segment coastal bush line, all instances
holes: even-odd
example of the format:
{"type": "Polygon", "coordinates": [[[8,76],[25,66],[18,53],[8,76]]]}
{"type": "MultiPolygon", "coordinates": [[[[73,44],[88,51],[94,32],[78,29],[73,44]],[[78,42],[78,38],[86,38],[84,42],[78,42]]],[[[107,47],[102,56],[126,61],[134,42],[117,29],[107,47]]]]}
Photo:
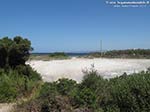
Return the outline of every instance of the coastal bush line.
{"type": "Polygon", "coordinates": [[[112,58],[131,58],[144,59],[142,58],[146,59],[150,59],[150,49],[128,49],[126,50],[112,50],[104,52],[99,53],[101,52],[90,53],[88,56],[89,57],[97,57],[112,58]]]}
{"type": "Polygon", "coordinates": [[[34,53],[30,55],[29,60],[43,60],[44,61],[55,60],[59,59],[60,60],[65,59],[69,59],[70,57],[64,52],[56,52],[52,53],[47,53],[43,54],[45,53],[42,54],[38,53],[34,53]]]}

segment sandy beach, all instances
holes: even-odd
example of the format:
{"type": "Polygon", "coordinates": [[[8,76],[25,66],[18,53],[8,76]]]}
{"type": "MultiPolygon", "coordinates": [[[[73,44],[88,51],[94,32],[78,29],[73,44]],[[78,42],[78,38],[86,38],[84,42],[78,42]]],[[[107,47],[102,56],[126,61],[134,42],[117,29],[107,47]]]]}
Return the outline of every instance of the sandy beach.
{"type": "Polygon", "coordinates": [[[74,58],[66,60],[57,60],[45,61],[41,61],[33,60],[26,63],[29,64],[30,64],[33,69],[40,73],[44,81],[49,81],[47,82],[55,81],[60,78],[68,78],[78,81],[76,82],[80,82],[82,79],[84,75],[83,70],[89,70],[91,67],[91,65],[94,65],[94,69],[97,70],[100,75],[105,78],[111,78],[122,75],[125,71],[128,75],[129,74],[136,72],[139,72],[143,70],[146,70],[149,66],[150,68],[150,60],[146,59],[104,59],[98,58],[92,59],[74,58]]]}

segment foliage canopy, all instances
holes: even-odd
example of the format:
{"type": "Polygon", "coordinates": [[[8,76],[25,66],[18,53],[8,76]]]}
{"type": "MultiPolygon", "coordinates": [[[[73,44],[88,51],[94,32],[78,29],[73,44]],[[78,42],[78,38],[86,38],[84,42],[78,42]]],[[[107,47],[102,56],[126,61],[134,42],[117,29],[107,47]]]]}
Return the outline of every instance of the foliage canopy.
{"type": "Polygon", "coordinates": [[[31,51],[34,49],[31,46],[31,42],[27,39],[23,39],[23,38],[19,36],[17,36],[15,37],[13,38],[15,39],[11,39],[7,37],[5,37],[1,39],[0,40],[0,63],[1,61],[0,66],[2,68],[13,67],[13,68],[19,65],[25,65],[25,63],[28,59],[30,54],[30,50],[31,51]]]}

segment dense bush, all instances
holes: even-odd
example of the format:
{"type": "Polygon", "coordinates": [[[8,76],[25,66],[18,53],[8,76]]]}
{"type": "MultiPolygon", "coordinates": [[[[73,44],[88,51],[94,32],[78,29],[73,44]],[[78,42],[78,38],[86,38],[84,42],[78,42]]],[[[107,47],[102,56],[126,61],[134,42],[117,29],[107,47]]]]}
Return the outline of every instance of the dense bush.
{"type": "MultiPolygon", "coordinates": [[[[31,107],[32,108],[27,111],[32,110],[35,108],[41,112],[54,112],[65,110],[63,111],[68,111],[68,112],[72,111],[71,101],[70,100],[68,96],[66,95],[69,95],[76,85],[76,82],[72,80],[66,79],[61,79],[55,82],[51,83],[49,83],[47,82],[42,85],[39,95],[37,99],[38,100],[36,100],[29,102],[28,101],[29,105],[31,105],[35,104],[34,102],[38,101],[36,105],[35,107],[35,105],[31,107]],[[39,102],[41,103],[38,103],[39,102]]],[[[18,109],[19,112],[22,109],[18,109]]],[[[27,107],[26,108],[29,106],[25,105],[23,105],[27,107]]]]}
{"type": "Polygon", "coordinates": [[[142,73],[136,74],[135,74],[122,78],[123,77],[114,79],[111,81],[110,82],[112,86],[110,92],[113,98],[113,102],[117,105],[121,112],[132,111],[137,111],[135,112],[142,111],[148,112],[146,111],[150,110],[150,73],[140,72],[142,73]]]}
{"type": "Polygon", "coordinates": [[[24,75],[22,76],[27,76],[27,78],[28,78],[35,81],[37,80],[41,80],[41,78],[40,74],[39,74],[35,71],[28,65],[24,66],[22,65],[18,65],[20,66],[16,66],[15,70],[20,74],[24,75]]]}
{"type": "Polygon", "coordinates": [[[130,75],[123,74],[122,76],[110,79],[110,80],[103,79],[97,72],[93,70],[94,71],[89,71],[85,72],[86,74],[81,83],[77,84],[73,80],[65,79],[61,79],[58,81],[51,83],[46,83],[42,86],[40,94],[38,98],[32,100],[32,103],[35,102],[37,103],[39,111],[44,112],[42,111],[49,112],[63,111],[70,112],[148,112],[150,109],[150,72],[148,71],[130,75]],[[37,102],[42,102],[40,103],[37,102]]]}
{"type": "Polygon", "coordinates": [[[25,76],[25,75],[22,73],[26,71],[18,72],[18,70],[15,70],[9,69],[6,73],[4,69],[1,69],[0,76],[0,102],[9,102],[22,98],[20,97],[30,96],[30,95],[34,89],[38,88],[39,84],[39,83],[41,79],[39,74],[32,70],[28,70],[28,72],[30,75],[30,77],[25,76]],[[32,78],[33,77],[35,78],[32,78]]]}
{"type": "Polygon", "coordinates": [[[103,90],[105,88],[107,80],[105,80],[99,75],[98,74],[96,70],[93,69],[95,68],[91,68],[91,70],[87,71],[89,70],[83,71],[85,75],[86,74],[83,78],[83,79],[80,85],[82,88],[86,88],[84,87],[89,88],[94,91],[97,92],[99,91],[99,89],[103,90]]]}
{"type": "Polygon", "coordinates": [[[69,79],[71,80],[63,78],[61,79],[59,79],[56,83],[58,92],[62,95],[69,95],[74,88],[76,88],[77,84],[76,81],[69,79]]]}
{"type": "Polygon", "coordinates": [[[30,54],[29,52],[32,50],[31,43],[28,39],[23,39],[22,37],[18,36],[16,37],[13,38],[15,39],[11,39],[7,37],[0,39],[0,60],[1,64],[0,62],[0,67],[5,68],[12,67],[16,67],[18,65],[25,65],[25,63],[28,59],[30,54]]]}
{"type": "Polygon", "coordinates": [[[14,100],[17,96],[17,88],[14,87],[16,86],[14,86],[16,82],[12,81],[12,77],[10,76],[8,76],[4,74],[0,74],[0,103],[5,102],[10,102],[14,100]]]}
{"type": "Polygon", "coordinates": [[[78,91],[73,98],[74,102],[75,102],[75,106],[77,107],[81,107],[81,106],[89,108],[95,108],[96,106],[96,95],[91,89],[87,88],[82,88],[84,89],[79,89],[78,91]]]}
{"type": "Polygon", "coordinates": [[[42,86],[41,90],[40,91],[40,95],[38,96],[42,97],[53,96],[59,95],[58,94],[56,83],[51,83],[45,82],[42,86]]]}

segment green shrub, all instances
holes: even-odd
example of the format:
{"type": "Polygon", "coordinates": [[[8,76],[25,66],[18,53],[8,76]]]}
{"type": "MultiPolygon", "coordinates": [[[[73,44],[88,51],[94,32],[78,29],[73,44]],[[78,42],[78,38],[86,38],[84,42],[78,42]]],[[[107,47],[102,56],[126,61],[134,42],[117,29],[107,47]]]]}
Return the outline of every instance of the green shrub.
{"type": "Polygon", "coordinates": [[[73,98],[74,98],[75,105],[78,107],[82,107],[95,108],[96,106],[96,96],[94,92],[92,91],[90,90],[92,89],[86,88],[82,88],[84,89],[79,89],[73,98]]]}
{"type": "Polygon", "coordinates": [[[34,88],[35,89],[38,85],[39,80],[40,82],[39,75],[40,74],[36,74],[38,73],[32,71],[32,72],[30,71],[33,76],[38,78],[33,78],[33,79],[24,75],[23,73],[19,72],[17,71],[19,70],[11,69],[7,70],[7,72],[4,72],[6,71],[1,69],[0,72],[0,102],[10,102],[18,99],[24,96],[27,96],[31,94],[34,88]]]}
{"type": "Polygon", "coordinates": [[[112,86],[111,87],[111,91],[110,91],[113,98],[114,103],[117,104],[121,111],[121,112],[132,111],[148,111],[150,108],[150,74],[148,73],[142,72],[140,73],[128,76],[125,78],[121,78],[123,77],[116,78],[111,81],[110,82],[112,86]]]}
{"type": "Polygon", "coordinates": [[[56,83],[51,83],[45,82],[42,86],[40,92],[39,97],[48,97],[49,96],[53,97],[57,95],[58,95],[58,93],[56,83]]]}
{"type": "Polygon", "coordinates": [[[85,74],[82,81],[80,85],[81,85],[82,88],[87,87],[85,88],[90,88],[92,90],[96,92],[100,90],[100,89],[103,90],[105,88],[107,80],[103,79],[100,75],[100,73],[99,75],[95,69],[94,71],[94,67],[93,69],[92,67],[90,71],[84,71],[84,75],[85,74]]]}
{"type": "Polygon", "coordinates": [[[28,65],[24,66],[25,65],[18,65],[20,66],[16,66],[15,70],[18,71],[19,74],[26,76],[30,79],[33,80],[41,80],[41,78],[40,74],[35,71],[28,65]]]}
{"type": "Polygon", "coordinates": [[[76,88],[77,84],[76,81],[75,81],[71,79],[63,78],[61,79],[60,79],[57,81],[56,82],[57,89],[60,94],[63,95],[69,95],[71,91],[75,88],[76,88]]]}
{"type": "Polygon", "coordinates": [[[41,111],[49,112],[50,111],[66,111],[72,112],[76,111],[97,112],[148,112],[150,109],[150,72],[148,71],[130,75],[128,75],[124,73],[122,76],[110,79],[111,80],[105,80],[94,70],[91,71],[87,71],[85,72],[86,74],[81,83],[77,84],[76,83],[75,81],[67,79],[59,79],[58,81],[50,83],[44,83],[42,87],[38,98],[32,100],[32,103],[33,102],[37,103],[38,107],[34,107],[37,108],[41,111]]]}
{"type": "Polygon", "coordinates": [[[13,82],[15,81],[13,81],[9,78],[10,77],[4,74],[0,74],[0,103],[5,102],[10,102],[14,100],[17,96],[17,88],[15,88],[15,84],[13,82]]]}

